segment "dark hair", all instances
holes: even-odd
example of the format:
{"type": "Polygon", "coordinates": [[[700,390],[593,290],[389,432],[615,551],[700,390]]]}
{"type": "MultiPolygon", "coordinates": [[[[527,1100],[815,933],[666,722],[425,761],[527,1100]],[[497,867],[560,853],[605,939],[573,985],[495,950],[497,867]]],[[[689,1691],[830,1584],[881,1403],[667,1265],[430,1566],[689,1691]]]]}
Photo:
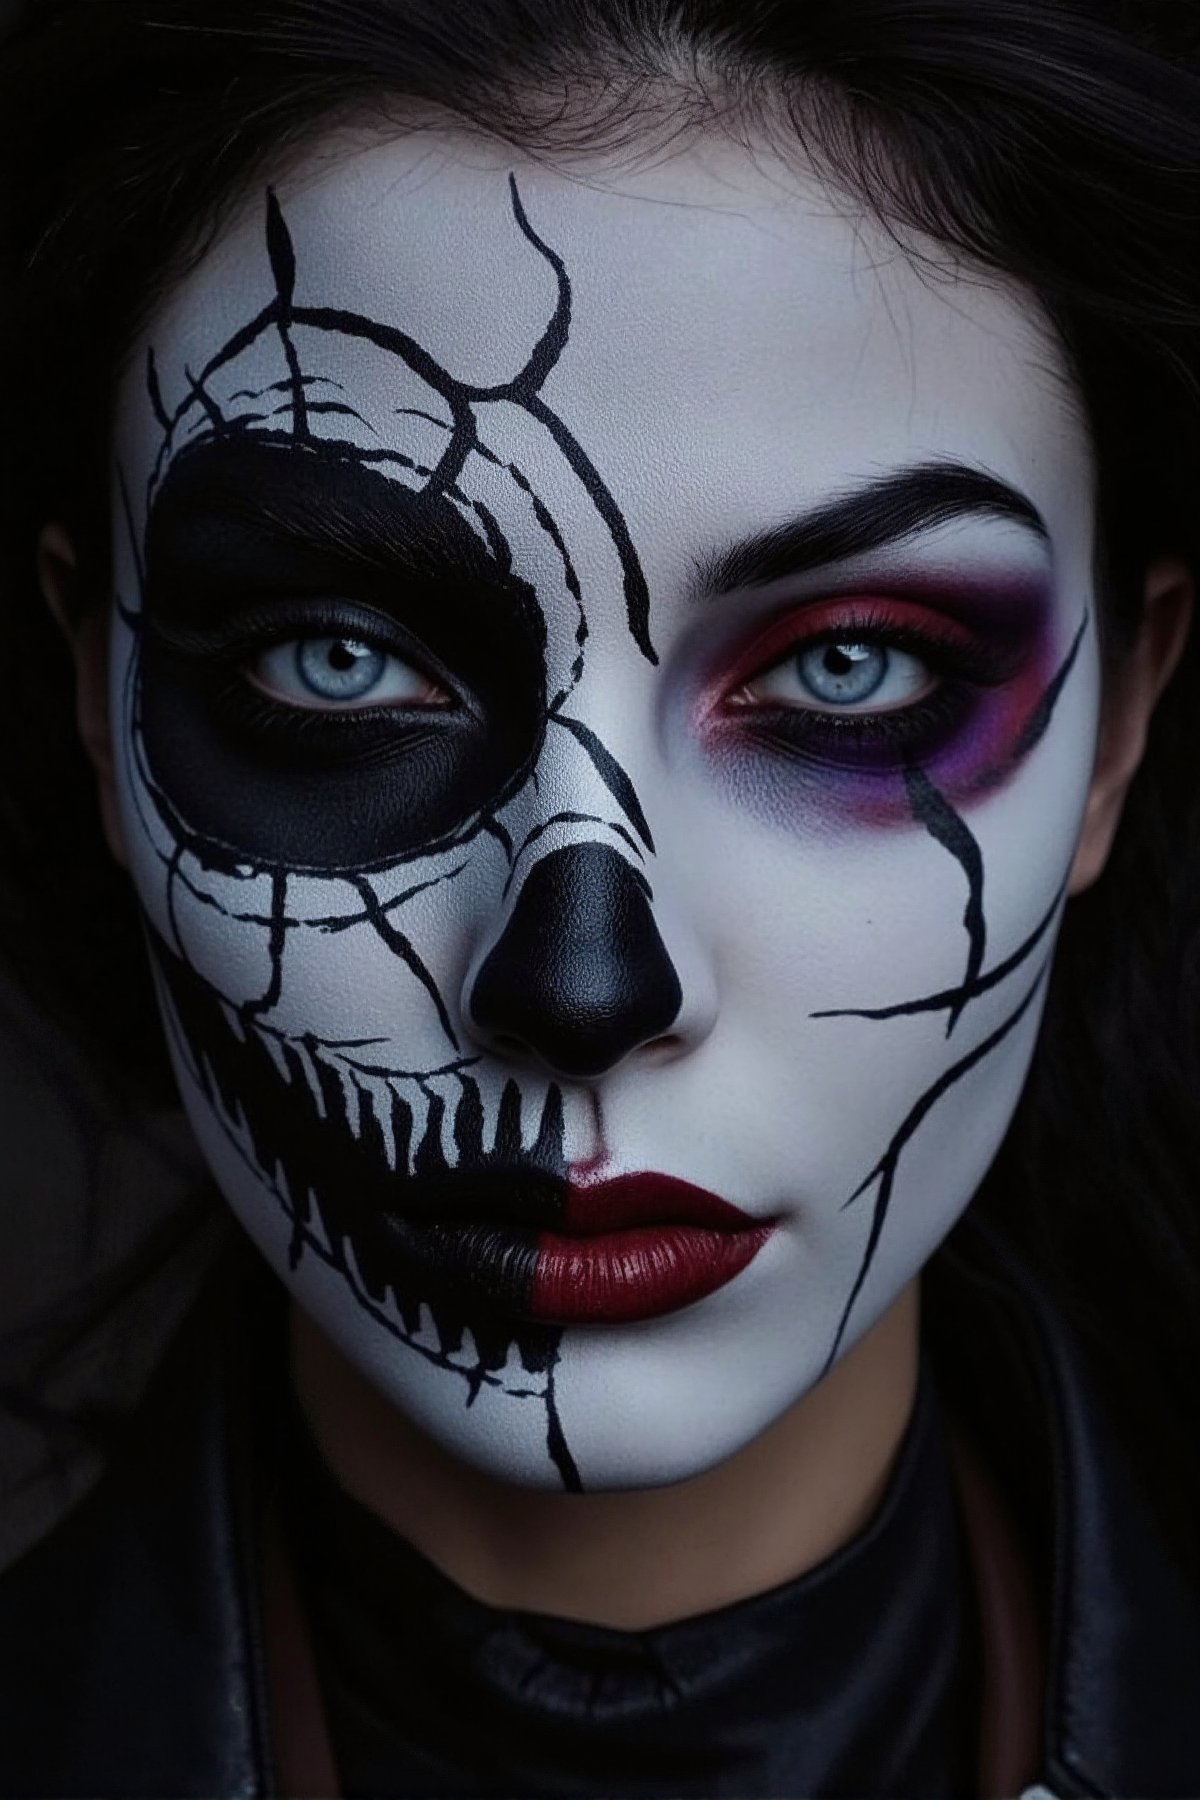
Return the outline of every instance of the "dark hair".
{"type": "MultiPolygon", "coordinates": [[[[48,515],[67,518],[83,548],[82,596],[105,593],[105,462],[113,372],[145,306],[195,255],[253,169],[334,116],[445,116],[554,158],[666,141],[705,127],[788,136],[896,230],[915,227],[1033,289],[1063,340],[1087,408],[1097,459],[1109,651],[1137,621],[1146,564],[1170,552],[1200,568],[1200,14],[1193,0],[458,0],[44,0],[1,52],[0,162],[5,172],[3,556],[10,672],[5,684],[3,941],[16,967],[101,1044],[149,1013],[127,893],[103,855],[69,718],[66,661],[31,593],[33,529],[48,515]]],[[[1110,864],[1095,888],[1069,905],[1038,1050],[1018,1113],[975,1207],[1002,1213],[1005,1232],[1049,1279],[1093,1360],[1159,1502],[1184,1522],[1200,1488],[1195,1435],[1200,1198],[1200,800],[1191,730],[1200,708],[1200,649],[1193,644],[1162,702],[1110,864]]],[[[146,1078],[165,1060],[151,1024],[122,1059],[146,1078]]]]}

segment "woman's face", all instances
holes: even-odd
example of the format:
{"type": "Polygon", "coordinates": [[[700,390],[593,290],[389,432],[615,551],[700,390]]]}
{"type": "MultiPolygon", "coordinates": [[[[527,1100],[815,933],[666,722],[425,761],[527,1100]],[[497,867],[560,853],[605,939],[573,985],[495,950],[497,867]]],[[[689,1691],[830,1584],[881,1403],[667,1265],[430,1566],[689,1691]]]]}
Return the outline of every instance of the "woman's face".
{"type": "Polygon", "coordinates": [[[400,144],[315,152],[271,193],[257,192],[152,320],[122,380],[116,450],[113,699],[123,826],[184,1101],[226,1198],[300,1303],[383,1392],[452,1451],[517,1483],[616,1488],[685,1478],[732,1454],[806,1392],[907,1284],[967,1204],[1007,1128],[1027,1067],[1093,764],[1099,690],[1089,444],[1058,348],[1029,300],[979,276],[913,260],[821,184],[709,145],[642,173],[568,175],[428,134],[400,144]]]}

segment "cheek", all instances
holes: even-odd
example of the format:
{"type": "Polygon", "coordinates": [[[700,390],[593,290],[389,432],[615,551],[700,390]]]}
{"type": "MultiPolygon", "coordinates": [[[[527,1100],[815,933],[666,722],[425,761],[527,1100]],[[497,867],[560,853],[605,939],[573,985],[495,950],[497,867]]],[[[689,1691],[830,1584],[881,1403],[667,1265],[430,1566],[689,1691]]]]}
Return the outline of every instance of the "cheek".
{"type": "MultiPolygon", "coordinates": [[[[828,774],[802,776],[779,758],[742,755],[732,769],[697,759],[689,786],[692,804],[679,828],[697,848],[689,868],[689,887],[704,931],[717,947],[723,1013],[754,1063],[769,1039],[763,1078],[785,1080],[787,1060],[803,1059],[825,1083],[825,1057],[842,1054],[866,1065],[948,1062],[944,1018],[929,1019],[907,1039],[904,1019],[871,1026],[812,1017],[824,1009],[891,1006],[962,983],[972,942],[964,918],[973,893],[964,862],[917,819],[901,773],[886,796],[871,788],[881,811],[853,804],[839,778],[828,774]]],[[[1069,870],[1090,782],[1098,701],[1098,673],[1091,657],[1080,659],[1046,736],[1005,779],[962,802],[956,817],[978,853],[980,906],[984,932],[982,976],[1006,961],[1044,921],[1069,870]]],[[[985,727],[1003,749],[1012,742],[1012,720],[1028,719],[1031,687],[985,727]]],[[[1044,935],[1034,958],[988,992],[987,1004],[1004,1005],[1050,947],[1044,935]]],[[[970,1009],[955,1027],[955,1041],[968,1041],[981,1014],[970,1009]]],[[[931,777],[955,791],[953,763],[940,766],[931,777]]]]}

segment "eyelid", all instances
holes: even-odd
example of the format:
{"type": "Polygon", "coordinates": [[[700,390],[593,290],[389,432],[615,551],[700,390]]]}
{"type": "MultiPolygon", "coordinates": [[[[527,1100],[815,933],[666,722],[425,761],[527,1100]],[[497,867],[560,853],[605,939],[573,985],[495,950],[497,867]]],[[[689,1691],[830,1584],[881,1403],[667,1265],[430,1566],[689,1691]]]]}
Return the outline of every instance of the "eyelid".
{"type": "Polygon", "coordinates": [[[940,608],[905,597],[867,592],[808,601],[775,615],[766,627],[757,631],[719,674],[703,711],[706,715],[723,707],[732,695],[797,650],[835,641],[871,641],[924,657],[935,665],[940,656],[947,664],[959,664],[968,678],[982,685],[998,685],[1012,676],[1025,660],[1026,643],[981,634],[940,608]]]}
{"type": "Polygon", "coordinates": [[[266,601],[254,599],[243,609],[202,628],[149,615],[154,633],[177,649],[197,655],[233,656],[294,638],[345,635],[398,654],[423,652],[396,621],[370,607],[335,596],[305,596],[266,601]]]}
{"type": "Polygon", "coordinates": [[[433,652],[394,618],[366,605],[336,597],[308,597],[256,602],[213,627],[200,630],[152,620],[154,633],[177,651],[228,666],[239,667],[251,656],[295,641],[334,637],[352,638],[408,664],[446,691],[450,704],[477,718],[480,709],[475,698],[433,652]]]}
{"type": "Polygon", "coordinates": [[[380,698],[372,694],[340,700],[324,699],[315,692],[306,700],[288,694],[258,672],[256,666],[277,652],[283,652],[307,642],[350,641],[345,633],[331,639],[306,636],[298,638],[287,638],[255,648],[256,653],[252,661],[243,661],[240,666],[242,677],[260,693],[282,708],[302,713],[321,713],[343,715],[413,711],[424,713],[443,710],[456,704],[454,696],[443,683],[436,680],[416,662],[385,649],[378,651],[385,660],[399,665],[436,691],[436,698],[380,698]]]}

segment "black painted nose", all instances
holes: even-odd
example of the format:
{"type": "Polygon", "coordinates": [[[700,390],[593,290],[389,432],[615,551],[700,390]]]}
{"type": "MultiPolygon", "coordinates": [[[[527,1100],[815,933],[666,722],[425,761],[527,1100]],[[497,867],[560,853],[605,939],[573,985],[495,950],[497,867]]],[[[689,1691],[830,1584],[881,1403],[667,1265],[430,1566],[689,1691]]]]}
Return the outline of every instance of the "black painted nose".
{"type": "Polygon", "coordinates": [[[606,1072],[637,1046],[669,1031],[679,1012],[683,998],[679,978],[654,921],[646,879],[610,846],[586,842],[545,855],[529,873],[506,927],[479,970],[470,993],[469,1012],[474,1025],[493,1042],[515,1042],[567,1078],[591,1078],[606,1072]]]}

